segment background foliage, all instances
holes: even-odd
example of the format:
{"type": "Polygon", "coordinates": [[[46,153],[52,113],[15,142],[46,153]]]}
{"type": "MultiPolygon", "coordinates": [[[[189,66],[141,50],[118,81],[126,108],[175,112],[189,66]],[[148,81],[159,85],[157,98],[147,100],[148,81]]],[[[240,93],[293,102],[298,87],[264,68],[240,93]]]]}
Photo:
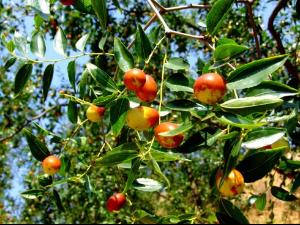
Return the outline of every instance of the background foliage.
{"type": "MultiPolygon", "coordinates": [[[[162,111],[172,112],[162,118],[186,124],[193,123],[193,128],[186,131],[185,143],[175,152],[179,155],[168,154],[166,162],[159,162],[160,169],[170,182],[170,187],[149,193],[130,188],[127,193],[129,202],[119,213],[109,214],[105,208],[106,200],[115,192],[120,192],[124,189],[130,169],[127,164],[89,167],[99,155],[104,156],[110,149],[136,140],[136,133],[127,127],[111,129],[112,121],[116,120],[120,102],[113,102],[119,93],[114,93],[110,88],[124,89],[122,81],[123,72],[116,56],[116,37],[127,47],[134,38],[140,24],[142,28],[154,14],[146,1],[107,1],[107,22],[101,13],[97,18],[89,0],[80,0],[75,6],[65,7],[58,1],[52,0],[49,15],[36,10],[24,1],[1,1],[0,2],[0,27],[2,38],[0,49],[0,175],[0,223],[128,223],[137,222],[176,223],[180,222],[207,223],[223,222],[228,219],[245,223],[238,208],[245,212],[252,206],[249,202],[255,202],[257,210],[267,210],[270,216],[265,222],[273,222],[274,198],[286,201],[296,200],[299,183],[299,45],[300,24],[299,1],[235,1],[217,31],[211,31],[216,24],[205,26],[210,9],[193,9],[165,14],[164,18],[172,29],[191,34],[209,36],[209,42],[204,42],[173,35],[164,38],[161,45],[156,45],[164,35],[164,29],[157,20],[147,31],[148,37],[141,37],[140,47],[133,46],[130,51],[134,58],[136,66],[143,68],[162,85],[161,74],[164,66],[166,79],[163,90],[164,97],[162,111]],[[228,53],[219,47],[222,41],[228,43],[235,41],[229,52],[231,63],[236,67],[247,64],[248,74],[235,72],[228,80],[234,85],[245,74],[244,89],[236,91],[240,98],[261,95],[265,92],[284,100],[281,105],[263,100],[264,107],[247,108],[247,102],[241,102],[242,107],[236,112],[227,101],[227,114],[219,107],[214,108],[201,105],[192,97],[191,88],[195,78],[215,66],[228,63],[228,53]],[[242,171],[249,169],[252,156],[261,168],[255,169],[263,175],[257,179],[248,174],[249,183],[265,176],[268,182],[266,191],[252,189],[245,194],[233,199],[221,199],[214,185],[214,174],[218,166],[224,166],[228,169],[236,167],[242,171]],[[40,162],[31,153],[42,154],[36,149],[31,151],[27,143],[33,140],[39,140],[38,146],[46,146],[52,154],[59,155],[63,161],[63,168],[55,178],[56,185],[43,189],[40,184],[43,174],[40,162]],[[273,134],[282,134],[289,140],[291,148],[283,154],[282,149],[274,149],[267,152],[248,150],[245,142],[265,137],[275,140],[273,134]],[[91,102],[95,100],[109,108],[102,123],[84,123],[86,106],[82,101],[91,102]],[[112,82],[111,87],[101,77],[95,82],[84,72],[88,61],[107,73],[112,82]],[[273,67],[271,80],[281,83],[262,83],[262,76],[254,77],[263,66],[273,67]],[[53,48],[67,56],[56,56],[54,62],[46,61],[53,48]],[[270,188],[273,196],[265,209],[266,194],[270,188]],[[240,133],[247,134],[242,146],[238,146],[240,133]],[[157,47],[149,64],[144,63],[155,46],[157,47]],[[86,34],[90,34],[86,44],[77,41],[86,34]],[[275,187],[276,174],[280,174],[280,187],[275,187]],[[26,138],[25,128],[33,134],[33,138],[26,138]],[[252,130],[256,127],[265,127],[263,131],[259,130],[258,135],[252,130]],[[45,39],[46,58],[37,57],[45,54],[42,40],[45,39]],[[255,87],[245,87],[256,78],[255,87]],[[84,51],[86,56],[69,58],[84,51]],[[239,149],[239,155],[234,155],[231,149],[239,149]],[[261,65],[255,60],[266,58],[261,65]],[[264,17],[265,11],[270,11],[270,17],[264,17]],[[212,43],[218,49],[214,50],[207,43],[212,43]],[[60,40],[57,34],[58,26],[61,30],[60,40]],[[229,208],[232,215],[224,215],[229,208]],[[260,126],[258,120],[267,122],[260,126]],[[246,63],[255,62],[259,64],[251,65],[246,63]],[[168,63],[164,65],[165,55],[168,63]],[[53,63],[53,75],[50,67],[53,63]],[[32,73],[29,65],[33,65],[32,73]]],[[[159,181],[162,186],[167,187],[165,179],[143,161],[137,175],[159,181]]],[[[187,4],[184,0],[159,2],[166,7],[187,4]]],[[[227,78],[232,68],[225,66],[213,68],[227,78]]],[[[122,99],[138,102],[134,95],[126,92],[122,99]]],[[[140,134],[143,140],[151,140],[153,133],[149,131],[140,134]]],[[[234,92],[230,90],[222,102],[235,98],[234,92]]],[[[196,3],[212,6],[216,1],[203,0],[196,3]]],[[[161,102],[158,97],[151,105],[158,107],[161,102]]],[[[163,151],[155,141],[153,151],[163,151]]],[[[123,49],[121,59],[127,53],[123,49]]]]}

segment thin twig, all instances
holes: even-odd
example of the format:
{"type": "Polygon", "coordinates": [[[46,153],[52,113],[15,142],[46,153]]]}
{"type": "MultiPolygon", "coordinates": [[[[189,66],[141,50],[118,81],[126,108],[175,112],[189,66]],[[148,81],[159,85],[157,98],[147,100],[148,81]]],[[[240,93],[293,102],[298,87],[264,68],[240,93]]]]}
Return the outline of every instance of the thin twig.
{"type": "Polygon", "coordinates": [[[161,4],[156,1],[153,1],[153,3],[163,11],[167,10],[166,9],[166,8],[161,5],[161,4]]]}
{"type": "Polygon", "coordinates": [[[49,112],[56,108],[60,106],[63,106],[61,105],[56,105],[52,107],[51,107],[48,109],[44,111],[38,115],[34,117],[30,118],[32,119],[27,119],[21,126],[14,131],[14,133],[8,136],[1,139],[0,138],[0,143],[3,143],[11,139],[16,135],[20,133],[23,129],[24,128],[29,125],[29,124],[35,120],[39,119],[49,112]]]}
{"type": "Polygon", "coordinates": [[[188,9],[208,9],[212,7],[209,5],[202,5],[194,4],[190,4],[188,5],[178,6],[166,8],[165,10],[168,12],[178,11],[188,9]]]}
{"type": "MultiPolygon", "coordinates": [[[[200,40],[207,40],[202,36],[197,36],[175,31],[170,29],[163,18],[162,15],[167,14],[165,13],[189,9],[208,9],[212,7],[209,5],[204,5],[192,4],[180,6],[171,7],[167,8],[164,7],[156,1],[154,0],[148,0],[149,3],[155,14],[147,23],[144,27],[143,30],[145,31],[159,18],[163,25],[165,30],[165,33],[169,35],[172,34],[178,35],[189,38],[200,40]],[[157,6],[161,9],[159,10],[154,6],[157,6]]],[[[134,39],[128,46],[129,50],[133,45],[135,41],[134,39]]]]}
{"type": "Polygon", "coordinates": [[[208,39],[205,36],[201,35],[194,35],[185,33],[172,30],[168,30],[170,31],[165,33],[168,35],[173,35],[171,34],[184,37],[192,39],[194,39],[202,41],[206,41],[208,39]]]}

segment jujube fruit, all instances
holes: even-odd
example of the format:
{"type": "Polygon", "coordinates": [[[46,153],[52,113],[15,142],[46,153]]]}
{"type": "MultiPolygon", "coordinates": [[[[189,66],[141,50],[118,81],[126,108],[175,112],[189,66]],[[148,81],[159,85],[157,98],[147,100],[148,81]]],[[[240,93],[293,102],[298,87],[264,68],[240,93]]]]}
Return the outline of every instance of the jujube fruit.
{"type": "Polygon", "coordinates": [[[179,127],[179,125],[174,123],[169,122],[165,122],[160,124],[154,129],[156,139],[161,146],[167,148],[175,148],[179,146],[182,142],[184,138],[184,136],[183,134],[179,134],[174,136],[164,136],[160,135],[160,133],[167,132],[171,131],[179,127]]]}
{"type": "Polygon", "coordinates": [[[107,201],[106,205],[107,209],[109,212],[118,211],[125,205],[126,201],[126,196],[124,194],[120,193],[115,193],[114,195],[110,196],[108,200],[107,201]]]}
{"type": "Polygon", "coordinates": [[[216,73],[208,73],[200,76],[196,81],[194,85],[194,94],[197,99],[202,103],[206,104],[213,105],[220,101],[224,96],[226,93],[226,82],[221,75],[220,75],[216,73]]]}
{"type": "Polygon", "coordinates": [[[223,176],[223,171],[219,169],[217,172],[216,177],[216,184],[219,191],[222,195],[226,196],[231,197],[235,196],[239,194],[243,191],[244,187],[244,178],[243,176],[238,170],[234,169],[230,172],[228,176],[225,178],[223,183],[221,187],[220,188],[220,183],[223,176]]]}
{"type": "Polygon", "coordinates": [[[146,75],[146,81],[144,85],[135,92],[137,97],[142,101],[147,102],[151,102],[156,98],[157,94],[157,84],[153,77],[149,75],[146,75]]]}
{"type": "Polygon", "coordinates": [[[125,72],[123,80],[124,80],[124,83],[127,89],[132,91],[136,91],[144,85],[146,81],[146,75],[143,70],[137,69],[131,69],[125,72]]]}
{"type": "Polygon", "coordinates": [[[60,0],[60,2],[64,5],[69,6],[74,4],[76,0],[60,0]]]}
{"type": "Polygon", "coordinates": [[[61,160],[57,157],[53,155],[51,155],[47,157],[42,161],[42,166],[45,173],[49,175],[53,175],[59,171],[61,166],[61,160]]]}
{"type": "Polygon", "coordinates": [[[141,131],[148,129],[155,126],[159,119],[159,114],[157,110],[153,108],[144,106],[141,106],[131,109],[127,112],[126,119],[127,125],[131,128],[136,130],[141,131]]]}
{"type": "Polygon", "coordinates": [[[99,107],[95,105],[90,105],[87,110],[86,113],[86,115],[88,119],[89,120],[93,122],[97,122],[101,121],[105,112],[105,108],[103,107],[99,107]]]}

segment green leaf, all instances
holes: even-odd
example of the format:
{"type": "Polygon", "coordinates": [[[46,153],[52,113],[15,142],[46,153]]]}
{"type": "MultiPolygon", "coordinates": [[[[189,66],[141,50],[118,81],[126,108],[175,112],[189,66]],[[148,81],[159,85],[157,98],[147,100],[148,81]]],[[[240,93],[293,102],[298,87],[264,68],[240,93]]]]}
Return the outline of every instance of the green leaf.
{"type": "Polygon", "coordinates": [[[282,188],[274,186],[273,187],[272,185],[271,190],[272,195],[278,199],[282,200],[283,201],[293,201],[298,200],[298,198],[282,188]]]}
{"type": "Polygon", "coordinates": [[[86,34],[84,35],[77,41],[75,45],[76,49],[77,49],[82,52],[84,52],[85,47],[90,36],[90,34],[86,34]]]}
{"type": "Polygon", "coordinates": [[[266,194],[264,193],[261,195],[257,196],[257,198],[255,204],[256,208],[261,211],[263,211],[265,209],[266,205],[266,194]]]}
{"type": "Polygon", "coordinates": [[[296,118],[296,114],[297,114],[296,110],[293,110],[289,115],[279,116],[269,116],[262,119],[261,122],[276,123],[274,122],[288,121],[294,118],[296,118]]]}
{"type": "Polygon", "coordinates": [[[52,184],[53,182],[53,178],[52,176],[47,174],[42,174],[44,175],[39,175],[38,177],[38,181],[39,185],[42,185],[40,186],[45,187],[52,184]]]}
{"type": "Polygon", "coordinates": [[[140,24],[139,23],[135,37],[135,51],[140,59],[142,60],[146,60],[149,56],[151,53],[152,49],[151,44],[148,38],[140,24]]]}
{"type": "Polygon", "coordinates": [[[228,61],[234,58],[235,58],[244,52],[249,49],[248,47],[235,44],[224,44],[219,46],[215,49],[213,57],[214,57],[215,61],[220,61],[220,60],[224,61],[228,61]]]}
{"type": "Polygon", "coordinates": [[[16,47],[14,42],[11,40],[5,44],[5,46],[10,53],[14,52],[15,48],[16,47]]]}
{"type": "Polygon", "coordinates": [[[219,202],[218,212],[223,214],[234,221],[237,221],[238,224],[249,224],[249,222],[247,218],[244,215],[239,208],[235,206],[229,201],[225,199],[220,199],[219,202]]]}
{"type": "Polygon", "coordinates": [[[109,32],[107,30],[103,35],[100,41],[98,46],[100,50],[102,50],[103,52],[105,44],[109,36],[109,32]]]}
{"type": "Polygon", "coordinates": [[[60,158],[61,162],[61,166],[59,172],[60,175],[65,176],[69,171],[71,166],[71,162],[69,157],[66,155],[64,155],[60,158]]]}
{"type": "Polygon", "coordinates": [[[38,14],[37,13],[34,17],[34,24],[37,29],[41,29],[39,28],[42,26],[44,22],[44,18],[42,17],[38,14]]]}
{"type": "Polygon", "coordinates": [[[121,41],[117,38],[115,38],[114,41],[114,52],[115,58],[120,68],[123,72],[127,72],[126,71],[133,68],[134,66],[134,60],[132,55],[131,54],[121,41]]]}
{"type": "Polygon", "coordinates": [[[298,160],[290,160],[284,157],[282,157],[282,161],[281,159],[279,166],[279,169],[286,171],[293,171],[299,169],[300,169],[300,161],[298,160]]]}
{"type": "Polygon", "coordinates": [[[290,191],[291,193],[295,193],[300,186],[300,173],[298,173],[293,183],[290,191]]]}
{"type": "Polygon", "coordinates": [[[75,59],[74,61],[70,61],[67,68],[69,81],[75,92],[76,92],[76,64],[75,59]]]}
{"type": "Polygon", "coordinates": [[[125,193],[131,188],[134,181],[138,175],[139,170],[141,163],[141,158],[136,158],[132,160],[132,166],[130,171],[128,175],[125,187],[123,191],[123,193],[125,193]]]}
{"type": "Polygon", "coordinates": [[[184,133],[186,132],[192,128],[193,128],[194,125],[192,123],[188,123],[186,124],[181,124],[180,126],[173,130],[166,132],[159,133],[160,136],[168,137],[173,136],[184,133]]]}
{"type": "Polygon", "coordinates": [[[158,25],[160,26],[156,26],[151,29],[149,35],[148,34],[149,38],[149,39],[154,46],[159,40],[159,38],[158,40],[159,36],[162,26],[158,25]]]}
{"type": "Polygon", "coordinates": [[[182,74],[177,73],[169,77],[166,82],[166,85],[171,91],[176,92],[181,92],[179,91],[193,93],[193,88],[190,87],[188,78],[186,77],[182,74]]]}
{"type": "Polygon", "coordinates": [[[241,128],[251,129],[265,125],[267,123],[259,123],[255,121],[248,118],[233,114],[229,113],[224,113],[220,116],[216,116],[217,120],[218,120],[222,123],[233,126],[241,128]]]}
{"type": "Polygon", "coordinates": [[[138,148],[136,144],[134,143],[128,143],[121,145],[113,149],[109,152],[105,154],[102,158],[98,159],[96,159],[96,164],[102,166],[114,166],[119,164],[127,160],[130,160],[138,157],[138,148]]]}
{"type": "Polygon", "coordinates": [[[240,224],[240,222],[224,213],[216,212],[216,216],[218,220],[219,224],[240,224]]]}
{"type": "Polygon", "coordinates": [[[14,90],[15,94],[19,94],[24,88],[26,84],[30,78],[30,77],[32,73],[33,65],[31,64],[24,64],[18,71],[15,78],[14,90]]]}
{"type": "Polygon", "coordinates": [[[45,69],[43,76],[43,93],[44,101],[46,101],[47,96],[52,82],[54,71],[54,64],[49,64],[45,69]]]}
{"type": "Polygon", "coordinates": [[[60,54],[64,56],[66,56],[67,43],[67,39],[66,38],[63,30],[59,27],[58,28],[56,34],[54,38],[54,46],[53,46],[55,51],[60,54]]]}
{"type": "Polygon", "coordinates": [[[217,41],[217,46],[228,44],[238,45],[235,40],[228,38],[222,38],[218,40],[217,41]]]}
{"type": "Polygon", "coordinates": [[[202,136],[202,133],[200,132],[196,132],[190,137],[180,146],[179,145],[178,151],[182,153],[189,153],[197,151],[202,149],[205,145],[205,140],[202,136]]]}
{"type": "Polygon", "coordinates": [[[165,107],[171,109],[171,110],[182,111],[188,111],[186,112],[193,110],[191,109],[196,109],[204,111],[207,111],[207,108],[204,106],[189,100],[183,99],[176,99],[178,100],[173,100],[166,103],[165,107]]]}
{"type": "Polygon", "coordinates": [[[263,81],[262,83],[255,87],[248,90],[246,94],[246,97],[260,96],[269,95],[275,96],[279,98],[285,97],[288,96],[293,96],[298,94],[298,91],[295,89],[289,86],[276,81],[263,81]]]}
{"type": "Polygon", "coordinates": [[[108,15],[107,11],[106,0],[91,0],[92,5],[95,12],[98,18],[103,29],[105,29],[107,25],[107,19],[108,15]]]}
{"type": "Polygon", "coordinates": [[[87,69],[85,69],[82,74],[81,79],[79,83],[79,93],[81,98],[83,98],[85,95],[87,91],[88,84],[89,72],[87,69]]]}
{"type": "Polygon", "coordinates": [[[135,180],[133,184],[133,188],[140,191],[147,192],[151,192],[160,191],[163,187],[163,185],[159,182],[155,180],[147,178],[139,178],[135,180]]]}
{"type": "Polygon", "coordinates": [[[235,0],[218,0],[213,6],[210,10],[206,18],[206,22],[207,30],[211,35],[214,35],[221,26],[224,19],[229,12],[234,1],[235,0]]]}
{"type": "Polygon", "coordinates": [[[77,103],[71,100],[70,100],[68,104],[68,118],[71,123],[77,124],[78,118],[78,110],[77,103]]]}
{"type": "Polygon", "coordinates": [[[240,55],[244,52],[249,49],[248,47],[239,45],[236,43],[231,43],[227,44],[223,44],[218,46],[214,52],[215,63],[211,66],[208,68],[211,70],[218,68],[225,65],[231,60],[238,57],[240,55]]]}
{"type": "MultiPolygon", "coordinates": [[[[22,34],[18,32],[15,32],[14,35],[14,42],[12,42],[17,49],[21,54],[26,55],[27,53],[27,42],[26,37],[22,36],[22,34]]],[[[10,50],[12,50],[11,48],[10,50]]]]}
{"type": "Polygon", "coordinates": [[[17,58],[13,57],[9,59],[8,59],[5,64],[4,67],[6,71],[12,66],[14,65],[17,60],[17,58]]]}
{"type": "Polygon", "coordinates": [[[65,208],[64,208],[62,203],[61,200],[59,193],[54,189],[53,190],[53,196],[56,204],[59,210],[60,211],[65,212],[65,208]]]}
{"type": "Polygon", "coordinates": [[[152,158],[156,160],[158,162],[178,161],[181,160],[186,161],[190,161],[184,157],[180,154],[168,151],[169,152],[157,150],[153,149],[151,149],[151,154],[152,158]]]}
{"type": "Polygon", "coordinates": [[[32,189],[21,193],[21,196],[26,199],[35,199],[39,197],[41,197],[45,195],[45,190],[39,189],[32,189]]]}
{"type": "Polygon", "coordinates": [[[42,0],[44,1],[38,0],[27,0],[27,5],[31,6],[40,16],[46,20],[49,18],[50,14],[50,4],[49,0],[42,0]]]}
{"type": "Polygon", "coordinates": [[[32,39],[30,45],[31,52],[34,54],[38,57],[43,58],[45,54],[46,50],[45,40],[44,39],[43,35],[39,32],[34,32],[32,36],[32,39]]]}
{"type": "Polygon", "coordinates": [[[78,11],[85,13],[91,14],[95,14],[95,12],[92,5],[91,0],[76,0],[74,6],[78,11]]]}
{"type": "Polygon", "coordinates": [[[284,154],[284,149],[280,148],[278,149],[266,150],[254,152],[255,153],[246,155],[244,159],[237,165],[236,169],[242,173],[244,177],[245,182],[247,183],[251,183],[262,178],[271,171],[274,167],[279,161],[280,157],[284,154]]]}
{"type": "Polygon", "coordinates": [[[97,105],[98,106],[102,106],[110,103],[114,103],[112,102],[117,98],[117,94],[116,93],[112,93],[114,94],[103,96],[101,96],[93,100],[93,104],[97,105]]]}
{"type": "Polygon", "coordinates": [[[186,60],[181,58],[175,57],[176,58],[172,58],[167,61],[164,66],[167,68],[174,70],[189,70],[190,65],[189,64],[186,60]]]}
{"type": "Polygon", "coordinates": [[[134,218],[138,219],[135,221],[140,224],[159,224],[159,217],[158,217],[147,212],[143,210],[142,210],[139,209],[134,212],[134,218]]]}
{"type": "Polygon", "coordinates": [[[40,135],[41,134],[45,136],[49,135],[53,136],[54,139],[58,141],[56,142],[59,143],[63,141],[63,139],[55,134],[56,133],[53,133],[47,130],[42,127],[37,123],[36,122],[32,122],[32,123],[38,131],[40,135]]]}
{"type": "Polygon", "coordinates": [[[232,90],[233,89],[241,89],[250,88],[259,85],[260,83],[268,78],[268,76],[284,65],[284,64],[287,59],[287,55],[279,55],[281,56],[277,56],[264,59],[257,60],[247,64],[240,66],[235,70],[231,73],[227,79],[227,88],[232,90]]]}
{"type": "Polygon", "coordinates": [[[274,143],[280,139],[285,135],[285,131],[284,129],[268,127],[263,127],[265,128],[259,128],[252,131],[247,134],[246,139],[246,143],[245,141],[242,145],[242,147],[249,149],[257,149],[270,145],[274,143]]]}
{"type": "Polygon", "coordinates": [[[92,197],[95,192],[95,191],[90,181],[89,175],[88,177],[86,174],[85,179],[85,189],[87,193],[89,198],[93,198],[92,197]]]}
{"type": "Polygon", "coordinates": [[[89,63],[86,64],[87,70],[87,71],[96,82],[105,90],[109,92],[114,92],[118,91],[118,89],[115,83],[111,77],[104,71],[99,68],[93,64],[89,63]]]}
{"type": "Polygon", "coordinates": [[[34,136],[29,130],[25,129],[23,129],[23,133],[25,136],[30,149],[32,154],[38,161],[42,161],[47,157],[51,154],[50,153],[46,145],[34,136]]]}
{"type": "Polygon", "coordinates": [[[235,167],[240,153],[241,147],[241,146],[243,139],[244,138],[240,137],[233,147],[230,153],[226,159],[224,168],[225,168],[222,179],[221,178],[220,186],[224,185],[223,184],[224,179],[226,178],[235,167]]]}
{"type": "Polygon", "coordinates": [[[236,99],[232,99],[228,101],[227,101],[220,105],[223,110],[229,112],[242,115],[247,115],[253,113],[261,112],[265,112],[266,110],[270,110],[275,108],[279,106],[284,102],[280,99],[272,96],[261,96],[259,97],[249,97],[236,99]]]}
{"type": "Polygon", "coordinates": [[[149,162],[150,162],[151,167],[153,168],[154,172],[162,178],[163,178],[163,179],[167,185],[167,188],[171,187],[170,186],[170,181],[168,179],[161,170],[160,166],[159,165],[155,159],[153,158],[151,158],[149,162]]]}
{"type": "Polygon", "coordinates": [[[110,109],[110,118],[111,126],[114,136],[118,136],[120,133],[122,129],[125,124],[126,120],[126,115],[128,110],[130,109],[129,102],[128,98],[119,98],[119,99],[113,102],[110,109]]]}

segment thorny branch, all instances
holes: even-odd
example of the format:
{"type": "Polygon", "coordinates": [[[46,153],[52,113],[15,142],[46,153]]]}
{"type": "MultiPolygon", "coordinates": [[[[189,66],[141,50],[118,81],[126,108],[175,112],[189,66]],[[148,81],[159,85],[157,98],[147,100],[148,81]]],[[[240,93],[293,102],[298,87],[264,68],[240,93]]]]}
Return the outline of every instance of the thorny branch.
{"type": "MultiPolygon", "coordinates": [[[[212,6],[207,5],[195,4],[191,4],[166,8],[160,4],[155,0],[147,0],[148,2],[155,14],[147,23],[143,29],[146,30],[150,27],[150,25],[156,21],[158,19],[159,19],[163,26],[166,34],[168,36],[172,35],[176,35],[190,38],[202,41],[207,41],[207,37],[200,35],[194,35],[181,32],[175,31],[169,28],[169,27],[162,16],[163,15],[167,13],[177,11],[189,9],[208,9],[212,6]],[[159,9],[156,8],[158,7],[159,9]]],[[[133,45],[135,40],[134,40],[129,44],[128,48],[131,48],[133,45]]]]}
{"type": "MultiPolygon", "coordinates": [[[[268,24],[268,28],[271,34],[275,40],[279,51],[282,54],[286,54],[286,52],[281,39],[280,35],[276,30],[274,26],[274,22],[279,12],[287,6],[288,0],[280,0],[277,5],[274,9],[269,19],[268,24]]],[[[296,66],[292,64],[288,59],[285,64],[285,66],[289,74],[292,75],[292,84],[296,84],[297,87],[299,85],[300,77],[300,73],[298,73],[297,68],[296,66]]]]}

